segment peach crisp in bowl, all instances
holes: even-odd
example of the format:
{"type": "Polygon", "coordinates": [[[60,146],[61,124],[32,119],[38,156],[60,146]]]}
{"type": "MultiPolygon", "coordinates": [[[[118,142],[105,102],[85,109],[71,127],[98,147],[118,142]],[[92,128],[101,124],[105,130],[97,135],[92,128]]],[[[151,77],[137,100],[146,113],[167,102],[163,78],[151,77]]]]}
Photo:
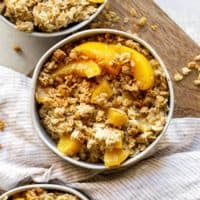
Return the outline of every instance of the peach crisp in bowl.
{"type": "Polygon", "coordinates": [[[35,70],[33,78],[33,85],[31,98],[33,123],[42,141],[53,151],[62,158],[67,161],[78,166],[90,169],[103,170],[114,168],[123,168],[131,165],[151,155],[155,149],[157,144],[166,131],[173,113],[174,101],[174,97],[171,80],[164,64],[158,55],[149,44],[134,35],[116,30],[106,29],[94,29],[75,34],[63,40],[48,50],[38,63],[35,70]]]}

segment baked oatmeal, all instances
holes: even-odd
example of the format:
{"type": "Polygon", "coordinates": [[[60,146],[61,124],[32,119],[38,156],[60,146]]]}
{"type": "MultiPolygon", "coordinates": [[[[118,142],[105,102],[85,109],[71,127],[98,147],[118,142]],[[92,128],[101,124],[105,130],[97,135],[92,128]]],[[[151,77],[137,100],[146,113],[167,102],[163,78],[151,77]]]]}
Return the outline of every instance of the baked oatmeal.
{"type": "Polygon", "coordinates": [[[86,20],[93,14],[96,12],[99,5],[105,1],[103,0],[96,1],[94,0],[36,0],[3,0],[2,5],[1,13],[6,17],[12,22],[16,24],[17,29],[22,31],[31,32],[35,29],[44,32],[54,32],[66,27],[71,24],[80,22],[86,20]]]}
{"type": "Polygon", "coordinates": [[[75,159],[93,163],[104,163],[105,166],[111,167],[118,166],[130,157],[133,157],[150,145],[162,131],[166,123],[168,108],[169,91],[165,75],[159,63],[151,54],[148,50],[135,41],[112,34],[99,34],[99,35],[86,38],[80,41],[65,45],[61,48],[54,51],[52,55],[44,65],[39,76],[36,91],[36,99],[38,106],[38,111],[42,125],[55,141],[60,152],[75,159]]]}
{"type": "MultiPolygon", "coordinates": [[[[36,188],[32,189],[29,189],[25,191],[18,193],[6,199],[9,200],[48,200],[79,200],[79,198],[74,195],[71,194],[58,191],[48,190],[50,191],[40,188],[36,188]]],[[[6,200],[5,198],[4,200],[6,200]]]]}

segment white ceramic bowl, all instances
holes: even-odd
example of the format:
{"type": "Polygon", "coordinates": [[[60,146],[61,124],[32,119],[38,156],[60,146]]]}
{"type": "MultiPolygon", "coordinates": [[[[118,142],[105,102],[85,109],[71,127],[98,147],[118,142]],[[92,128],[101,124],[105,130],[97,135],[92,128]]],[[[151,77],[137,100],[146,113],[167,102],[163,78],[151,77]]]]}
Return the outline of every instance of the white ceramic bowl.
{"type": "MultiPolygon", "coordinates": [[[[36,37],[41,37],[48,38],[62,36],[68,35],[81,29],[86,26],[96,18],[101,12],[104,8],[108,1],[109,0],[105,0],[105,2],[99,6],[99,7],[96,12],[92,15],[86,20],[79,23],[77,23],[68,27],[67,27],[62,30],[56,32],[48,33],[36,31],[34,31],[30,33],[23,32],[21,33],[28,34],[29,34],[36,37]]],[[[0,19],[3,21],[11,27],[17,30],[16,25],[13,23],[8,19],[2,15],[0,15],[0,19]]]]}
{"type": "Polygon", "coordinates": [[[89,198],[85,196],[85,195],[78,191],[72,188],[65,186],[58,185],[52,184],[34,184],[32,185],[28,185],[19,187],[12,189],[7,192],[6,192],[0,196],[0,200],[2,200],[6,197],[8,197],[8,198],[15,194],[25,191],[29,189],[38,188],[42,188],[48,190],[53,190],[58,191],[75,195],[81,200],[89,200],[89,198]]]}
{"type": "Polygon", "coordinates": [[[143,40],[136,36],[131,34],[116,30],[108,29],[93,29],[77,33],[59,42],[47,51],[38,62],[34,72],[32,85],[31,100],[31,112],[33,124],[39,136],[46,145],[55,153],[63,159],[75,165],[85,168],[97,170],[109,170],[111,169],[106,167],[102,164],[95,164],[82,161],[78,161],[70,157],[62,155],[57,149],[55,143],[44,129],[41,124],[38,116],[37,107],[35,99],[35,93],[38,76],[44,63],[55,50],[61,47],[65,44],[73,42],[89,36],[105,33],[109,33],[119,35],[128,39],[131,39],[141,44],[151,52],[154,57],[158,60],[161,66],[165,73],[168,85],[170,95],[169,96],[169,110],[166,124],[163,130],[154,142],[148,146],[145,150],[134,157],[130,158],[126,161],[120,166],[117,168],[122,168],[127,167],[134,164],[143,159],[151,155],[155,150],[157,144],[165,133],[169,124],[170,120],[171,120],[174,107],[174,95],[173,91],[172,82],[169,75],[165,65],[154,49],[147,43],[143,40]]]}

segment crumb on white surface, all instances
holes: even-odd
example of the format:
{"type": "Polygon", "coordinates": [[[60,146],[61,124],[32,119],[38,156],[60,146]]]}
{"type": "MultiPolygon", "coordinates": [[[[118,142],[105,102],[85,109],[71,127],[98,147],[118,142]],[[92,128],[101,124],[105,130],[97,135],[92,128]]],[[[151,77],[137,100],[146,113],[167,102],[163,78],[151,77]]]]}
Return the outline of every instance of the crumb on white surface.
{"type": "Polygon", "coordinates": [[[20,45],[17,44],[13,46],[13,50],[17,53],[22,53],[23,51],[20,45]]]}

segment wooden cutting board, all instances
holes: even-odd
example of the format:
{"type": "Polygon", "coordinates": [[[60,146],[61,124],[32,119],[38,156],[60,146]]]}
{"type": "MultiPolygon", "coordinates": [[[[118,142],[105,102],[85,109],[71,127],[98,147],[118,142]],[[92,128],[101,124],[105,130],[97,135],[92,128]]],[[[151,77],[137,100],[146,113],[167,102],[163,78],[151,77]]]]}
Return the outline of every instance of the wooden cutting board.
{"type": "MultiPolygon", "coordinates": [[[[126,31],[130,30],[134,32],[138,32],[138,35],[152,45],[158,53],[165,63],[170,73],[172,80],[174,75],[174,74],[187,64],[193,57],[200,53],[200,47],[172,20],[151,0],[110,0],[110,8],[117,13],[120,17],[121,25],[119,24],[117,28],[126,31]],[[130,11],[131,7],[135,8],[138,13],[138,17],[145,16],[148,18],[148,22],[146,26],[138,29],[136,25],[135,25],[138,20],[137,18],[131,16],[130,11]],[[153,31],[150,26],[153,24],[159,25],[156,31],[153,31]],[[125,17],[127,17],[131,20],[126,24],[123,23],[125,17]]],[[[198,74],[194,72],[191,74],[182,81],[178,83],[174,82],[175,100],[175,108],[174,117],[185,117],[189,116],[196,117],[200,117],[200,87],[193,86],[193,81],[198,74]]]]}

